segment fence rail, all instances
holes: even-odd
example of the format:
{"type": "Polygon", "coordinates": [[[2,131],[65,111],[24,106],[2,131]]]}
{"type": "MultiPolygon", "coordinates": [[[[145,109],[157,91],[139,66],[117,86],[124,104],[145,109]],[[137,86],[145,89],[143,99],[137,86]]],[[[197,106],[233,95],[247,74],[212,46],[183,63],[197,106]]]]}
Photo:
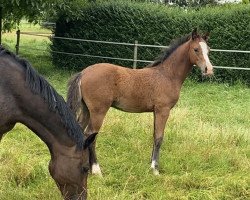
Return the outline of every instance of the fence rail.
{"type": "MultiPolygon", "coordinates": [[[[147,60],[143,60],[137,59],[138,55],[138,47],[142,47],[161,48],[165,48],[169,46],[156,45],[140,44],[136,40],[135,43],[114,42],[109,41],[95,40],[81,39],[77,38],[61,37],[55,36],[50,33],[46,33],[26,32],[21,32],[19,29],[16,33],[17,35],[16,54],[20,53],[19,52],[20,46],[20,35],[31,35],[37,37],[45,37],[51,39],[69,40],[73,41],[77,41],[94,43],[109,44],[116,45],[133,46],[134,48],[134,53],[133,58],[125,58],[111,57],[96,55],[85,54],[66,52],[56,51],[52,51],[50,52],[61,54],[76,56],[90,57],[95,58],[100,58],[114,60],[129,61],[133,62],[133,68],[136,68],[137,64],[137,62],[150,63],[154,61],[147,60]]],[[[211,49],[211,51],[218,52],[239,53],[243,53],[250,54],[250,51],[240,50],[235,50],[215,49],[211,49]]],[[[214,68],[224,69],[239,70],[245,70],[250,71],[250,68],[235,67],[229,66],[214,66],[214,68]]]]}

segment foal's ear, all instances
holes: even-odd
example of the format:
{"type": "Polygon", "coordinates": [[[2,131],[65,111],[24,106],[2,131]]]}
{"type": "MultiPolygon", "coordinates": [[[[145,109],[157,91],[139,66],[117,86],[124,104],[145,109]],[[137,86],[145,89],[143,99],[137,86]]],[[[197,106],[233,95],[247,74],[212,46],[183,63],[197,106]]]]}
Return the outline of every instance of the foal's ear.
{"type": "Polygon", "coordinates": [[[85,150],[88,146],[89,147],[90,144],[94,142],[95,138],[98,133],[93,133],[87,137],[84,144],[84,148],[85,150]]]}
{"type": "Polygon", "coordinates": [[[201,37],[207,42],[209,38],[210,33],[208,32],[201,37]]]}
{"type": "Polygon", "coordinates": [[[197,28],[193,28],[195,29],[192,31],[192,39],[194,40],[199,37],[197,30],[197,28]]]}

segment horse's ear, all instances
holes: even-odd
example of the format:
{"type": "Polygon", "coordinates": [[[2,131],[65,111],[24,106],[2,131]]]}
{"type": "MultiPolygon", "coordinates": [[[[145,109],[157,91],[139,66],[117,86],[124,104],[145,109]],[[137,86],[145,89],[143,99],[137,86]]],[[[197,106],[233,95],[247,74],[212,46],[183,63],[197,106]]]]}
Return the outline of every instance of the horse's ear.
{"type": "Polygon", "coordinates": [[[195,29],[192,31],[192,39],[194,40],[199,37],[197,30],[197,28],[193,28],[195,29]]]}
{"type": "Polygon", "coordinates": [[[209,38],[209,34],[210,36],[209,32],[208,32],[201,37],[207,42],[209,38]]]}
{"type": "Polygon", "coordinates": [[[87,137],[84,143],[84,149],[85,149],[94,142],[95,138],[98,133],[93,133],[87,137]]]}

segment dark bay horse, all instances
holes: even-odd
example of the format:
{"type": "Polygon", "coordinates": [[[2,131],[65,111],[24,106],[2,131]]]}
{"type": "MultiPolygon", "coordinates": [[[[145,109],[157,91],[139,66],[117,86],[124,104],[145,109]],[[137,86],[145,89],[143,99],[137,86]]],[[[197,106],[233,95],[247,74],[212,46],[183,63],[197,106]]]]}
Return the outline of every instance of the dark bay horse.
{"type": "MultiPolygon", "coordinates": [[[[208,34],[200,36],[195,29],[192,33],[175,40],[165,51],[162,55],[149,66],[143,69],[130,69],[106,63],[97,64],[90,66],[74,76],[69,83],[67,102],[71,109],[76,115],[78,121],[85,130],[86,135],[99,131],[105,116],[110,107],[113,107],[123,111],[136,113],[147,112],[154,112],[154,140],[151,161],[151,167],[155,175],[159,175],[158,167],[159,153],[160,147],[162,143],[166,122],[169,116],[170,111],[178,101],[181,88],[184,81],[194,65],[198,66],[204,75],[213,75],[213,67],[208,58],[209,48],[207,44],[208,34]]],[[[97,161],[95,150],[95,141],[90,148],[90,162],[92,169],[92,173],[101,174],[101,170],[97,161]]]]}
{"type": "Polygon", "coordinates": [[[0,134],[0,140],[4,134],[12,129],[17,122],[24,124],[29,128],[48,146],[51,156],[51,160],[49,164],[49,172],[54,179],[64,198],[72,200],[85,200],[87,196],[87,178],[89,166],[89,150],[88,146],[94,141],[95,133],[87,138],[82,134],[82,130],[71,111],[64,100],[52,87],[47,81],[36,72],[26,60],[19,58],[9,51],[0,46],[0,134]]]}

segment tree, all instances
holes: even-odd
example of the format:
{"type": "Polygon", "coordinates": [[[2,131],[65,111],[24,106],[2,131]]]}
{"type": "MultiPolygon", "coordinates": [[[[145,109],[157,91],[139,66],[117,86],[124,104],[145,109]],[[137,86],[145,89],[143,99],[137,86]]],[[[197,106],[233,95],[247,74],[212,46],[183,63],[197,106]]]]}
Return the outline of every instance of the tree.
{"type": "Polygon", "coordinates": [[[12,25],[20,22],[22,18],[26,18],[28,21],[32,22],[37,21],[40,16],[42,15],[45,10],[49,8],[53,5],[52,1],[48,0],[1,0],[0,5],[1,10],[2,8],[2,17],[1,15],[3,22],[3,30],[9,30],[14,26],[12,25]]]}
{"type": "MultiPolygon", "coordinates": [[[[11,29],[14,25],[15,24],[20,22],[22,18],[26,18],[28,21],[33,22],[37,21],[38,19],[42,14],[45,10],[52,6],[52,4],[50,0],[1,0],[0,5],[0,24],[1,22],[0,29],[0,33],[4,30],[11,30],[11,29]]],[[[0,44],[1,42],[1,33],[0,35],[0,44]]]]}
{"type": "Polygon", "coordinates": [[[51,15],[56,15],[57,11],[64,12],[62,11],[72,12],[73,15],[73,12],[70,8],[71,5],[76,5],[79,3],[85,3],[88,1],[86,0],[33,0],[0,0],[0,45],[1,43],[1,36],[2,30],[6,31],[10,31],[14,26],[14,25],[19,24],[21,20],[25,18],[27,20],[30,22],[34,22],[37,23],[39,19],[40,19],[45,15],[48,13],[51,15]]]}

